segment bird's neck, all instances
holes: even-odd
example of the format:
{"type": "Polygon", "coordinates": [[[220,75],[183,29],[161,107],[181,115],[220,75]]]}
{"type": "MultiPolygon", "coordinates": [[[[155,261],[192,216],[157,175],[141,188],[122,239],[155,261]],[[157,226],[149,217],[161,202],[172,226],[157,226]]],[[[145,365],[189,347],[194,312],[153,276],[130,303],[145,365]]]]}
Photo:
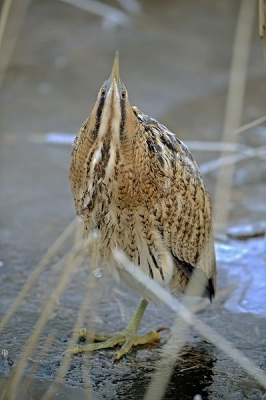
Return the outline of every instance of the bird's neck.
{"type": "Polygon", "coordinates": [[[160,189],[161,185],[159,176],[155,173],[156,169],[152,164],[154,161],[149,152],[146,142],[145,137],[140,135],[137,135],[132,138],[128,138],[127,142],[121,145],[119,149],[119,154],[118,161],[115,165],[115,171],[114,178],[115,176],[116,200],[124,206],[128,204],[133,205],[140,205],[151,196],[156,196],[160,189]]]}

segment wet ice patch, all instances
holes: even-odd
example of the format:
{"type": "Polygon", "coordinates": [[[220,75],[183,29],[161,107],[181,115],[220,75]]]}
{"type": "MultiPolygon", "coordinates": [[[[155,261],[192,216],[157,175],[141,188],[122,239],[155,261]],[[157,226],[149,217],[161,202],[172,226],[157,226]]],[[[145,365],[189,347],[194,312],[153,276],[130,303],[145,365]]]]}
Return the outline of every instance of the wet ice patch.
{"type": "Polygon", "coordinates": [[[228,282],[228,284],[235,284],[236,288],[231,294],[229,298],[224,305],[226,309],[233,312],[246,313],[251,313],[255,315],[266,316],[266,236],[261,238],[251,239],[244,241],[231,241],[227,243],[216,243],[216,252],[217,262],[220,270],[225,270],[228,282]]]}
{"type": "Polygon", "coordinates": [[[57,132],[48,132],[45,136],[45,142],[47,143],[51,143],[68,145],[72,145],[75,139],[76,135],[71,133],[57,132]]]}
{"type": "Polygon", "coordinates": [[[228,236],[234,239],[246,240],[247,239],[253,237],[262,237],[266,235],[266,221],[255,221],[251,223],[245,223],[235,226],[229,228],[228,231],[228,236]]]}

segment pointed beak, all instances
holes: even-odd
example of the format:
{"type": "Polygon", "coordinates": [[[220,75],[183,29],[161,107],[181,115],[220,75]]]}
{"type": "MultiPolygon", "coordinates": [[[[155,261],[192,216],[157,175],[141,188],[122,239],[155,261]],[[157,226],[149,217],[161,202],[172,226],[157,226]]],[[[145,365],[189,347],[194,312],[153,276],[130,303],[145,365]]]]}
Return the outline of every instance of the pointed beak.
{"type": "Polygon", "coordinates": [[[109,79],[110,85],[110,87],[115,79],[115,81],[118,88],[119,86],[120,79],[119,70],[119,54],[117,50],[116,52],[113,65],[111,74],[109,79]]]}

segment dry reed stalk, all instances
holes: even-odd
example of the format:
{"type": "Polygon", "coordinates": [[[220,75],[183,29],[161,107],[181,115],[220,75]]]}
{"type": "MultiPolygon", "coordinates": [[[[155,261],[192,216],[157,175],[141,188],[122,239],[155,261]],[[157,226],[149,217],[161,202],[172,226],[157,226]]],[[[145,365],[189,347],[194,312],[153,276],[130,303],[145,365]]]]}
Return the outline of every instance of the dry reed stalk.
{"type": "MultiPolygon", "coordinates": [[[[77,318],[74,325],[73,330],[73,334],[69,342],[62,362],[56,376],[55,381],[49,388],[44,395],[41,400],[48,400],[56,393],[57,384],[62,383],[64,377],[70,364],[72,356],[72,350],[77,342],[79,337],[79,333],[84,323],[86,313],[88,309],[92,310],[93,308],[92,304],[96,287],[95,283],[97,278],[93,274],[89,274],[89,277],[87,283],[87,288],[85,296],[80,306],[77,318]]],[[[86,379],[84,376],[84,382],[87,382],[87,389],[89,390],[87,393],[88,400],[93,396],[90,390],[91,385],[89,384],[90,380],[85,365],[83,365],[82,371],[83,375],[86,375],[86,379]]],[[[79,224],[76,234],[75,241],[77,247],[82,240],[83,233],[82,228],[82,224],[79,224]]],[[[87,244],[92,242],[93,240],[97,240],[97,235],[93,234],[88,238],[87,244]]],[[[101,282],[103,284],[106,282],[104,277],[101,282]]],[[[84,252],[83,260],[86,258],[86,253],[84,252]]],[[[84,359],[84,364],[85,362],[86,356],[84,359]]]]}
{"type": "MultiPolygon", "coordinates": [[[[153,376],[145,397],[145,400],[158,400],[162,398],[170,378],[177,359],[186,340],[186,336],[190,326],[189,322],[184,320],[179,314],[174,322],[173,326],[171,328],[171,335],[166,344],[164,345],[161,359],[158,364],[155,372],[153,376]]],[[[184,307],[190,311],[192,317],[196,313],[206,309],[210,303],[209,299],[205,299],[199,304],[197,298],[185,297],[183,303],[184,307]]],[[[219,298],[233,288],[233,284],[218,293],[219,298]]],[[[184,294],[189,294],[190,288],[189,286],[184,294]]],[[[202,282],[202,289],[204,289],[204,282],[202,282]]],[[[192,285],[191,281],[189,285],[192,285]]]]}
{"type": "MultiPolygon", "coordinates": [[[[217,301],[222,299],[226,296],[233,290],[236,288],[236,285],[229,285],[219,290],[215,293],[215,297],[213,302],[217,302],[217,301]]],[[[195,314],[203,311],[208,307],[211,305],[209,299],[205,298],[197,304],[193,310],[194,315],[195,314]]]]}
{"type": "Polygon", "coordinates": [[[82,377],[83,375],[84,386],[86,391],[85,396],[86,394],[86,400],[93,400],[93,393],[92,388],[90,384],[90,376],[88,371],[90,366],[89,364],[89,360],[90,362],[88,354],[85,353],[83,356],[82,361],[82,377]]]}
{"type": "Polygon", "coordinates": [[[13,0],[13,5],[11,0],[4,0],[0,17],[0,90],[4,79],[5,75],[7,71],[10,61],[18,39],[20,30],[22,26],[29,5],[31,0],[13,0]]]}
{"type": "MultiPolygon", "coordinates": [[[[252,33],[256,5],[253,1],[247,0],[242,0],[239,13],[234,43],[228,91],[226,105],[224,128],[222,138],[222,142],[230,143],[236,147],[236,135],[232,135],[232,132],[236,131],[241,124],[242,112],[245,92],[248,62],[252,33]]],[[[214,221],[224,228],[225,228],[228,218],[228,205],[230,200],[233,172],[233,163],[222,166],[219,170],[214,203],[214,221]]],[[[221,155],[222,159],[227,156],[228,151],[224,150],[221,155]]]]}
{"type": "MultiPolygon", "coordinates": [[[[84,298],[82,303],[76,320],[74,324],[73,333],[68,343],[67,350],[65,353],[63,360],[57,372],[56,376],[55,381],[43,395],[41,400],[50,400],[55,394],[57,389],[57,385],[62,382],[63,379],[67,372],[67,368],[69,367],[72,356],[71,354],[71,350],[74,346],[78,339],[79,334],[78,332],[81,328],[84,320],[86,311],[88,308],[91,297],[89,290],[88,290],[84,298]]],[[[89,281],[90,279],[92,277],[89,277],[89,281]]],[[[89,287],[89,284],[86,285],[89,287]]]]}
{"type": "Polygon", "coordinates": [[[20,398],[24,398],[33,381],[35,372],[37,371],[38,366],[44,357],[45,354],[48,350],[52,344],[55,338],[55,333],[53,332],[48,335],[48,336],[43,345],[43,347],[40,352],[32,368],[29,372],[29,376],[27,376],[26,380],[27,381],[22,384],[22,386],[20,390],[20,398]]]}
{"type": "Polygon", "coordinates": [[[4,0],[2,7],[2,10],[0,16],[0,49],[1,49],[3,41],[4,34],[6,27],[10,11],[12,3],[12,0],[4,0]]]}
{"type": "Polygon", "coordinates": [[[39,263],[36,268],[32,273],[30,277],[25,284],[20,292],[14,300],[10,307],[0,322],[0,333],[16,311],[20,304],[32,288],[35,283],[43,270],[54,256],[59,249],[73,232],[77,225],[76,217],[55,241],[51,247],[48,250],[41,261],[39,263]]]}
{"type": "Polygon", "coordinates": [[[259,34],[264,44],[266,44],[266,4],[264,0],[259,0],[259,34]]]}
{"type": "Polygon", "coordinates": [[[266,115],[263,116],[242,126],[235,130],[235,134],[239,134],[263,123],[266,122],[266,115]]]}
{"type": "Polygon", "coordinates": [[[251,148],[243,153],[234,154],[224,156],[218,159],[213,160],[200,165],[200,170],[202,175],[204,175],[215,170],[219,168],[223,168],[223,165],[227,167],[236,163],[236,162],[255,157],[259,157],[263,159],[265,159],[266,151],[266,146],[260,146],[262,147],[255,148],[251,148]]]}
{"type": "MultiPolygon", "coordinates": [[[[235,143],[229,142],[219,142],[209,141],[211,142],[206,141],[202,142],[198,141],[192,141],[186,140],[186,144],[191,150],[202,151],[220,151],[222,150],[228,152],[236,152],[236,147],[235,143]]],[[[236,129],[232,133],[232,135],[238,135],[259,125],[266,122],[266,115],[263,116],[244,125],[236,129]]],[[[255,150],[248,146],[241,144],[237,144],[237,151],[250,151],[255,150]]]]}
{"type": "Polygon", "coordinates": [[[40,336],[45,324],[49,318],[51,313],[55,308],[61,296],[65,290],[70,281],[70,279],[82,263],[84,259],[84,255],[80,257],[79,251],[84,247],[83,242],[81,245],[76,247],[71,253],[67,261],[67,264],[64,271],[64,274],[53,294],[48,300],[45,305],[31,335],[27,341],[20,358],[14,371],[7,382],[6,389],[3,396],[3,400],[15,400],[18,389],[21,381],[22,375],[27,363],[27,360],[30,354],[34,349],[40,336]]]}
{"type": "Polygon", "coordinates": [[[105,21],[109,21],[115,24],[123,25],[127,25],[130,23],[130,19],[127,14],[120,10],[114,7],[95,0],[61,0],[61,1],[96,15],[103,18],[105,21]]]}
{"type": "MultiPolygon", "coordinates": [[[[181,317],[181,315],[177,315],[177,317],[174,322],[171,328],[171,335],[166,343],[163,348],[162,352],[162,356],[156,367],[156,370],[153,375],[149,386],[146,393],[144,400],[157,400],[162,399],[168,383],[179,354],[180,354],[181,350],[185,343],[188,331],[192,322],[192,317],[197,304],[198,300],[197,298],[189,297],[185,297],[183,306],[190,312],[189,320],[186,320],[181,317]]],[[[204,285],[204,282],[202,282],[202,290],[204,285]]],[[[189,286],[187,290],[189,293],[189,286]]],[[[191,280],[193,280],[193,276],[191,280]]]]}
{"type": "MultiPolygon", "coordinates": [[[[260,384],[262,388],[266,389],[266,373],[245,356],[220,334],[210,327],[205,324],[192,313],[190,309],[180,302],[177,298],[173,297],[170,293],[144,273],[137,266],[130,262],[126,255],[122,251],[118,250],[113,253],[117,260],[132,276],[137,281],[144,285],[161,301],[169,307],[173,311],[182,318],[185,322],[191,326],[203,336],[226,354],[246,372],[256,380],[260,384]]],[[[154,397],[153,399],[159,400],[159,398],[154,397]]],[[[152,387],[151,391],[155,389],[152,387]]]]}

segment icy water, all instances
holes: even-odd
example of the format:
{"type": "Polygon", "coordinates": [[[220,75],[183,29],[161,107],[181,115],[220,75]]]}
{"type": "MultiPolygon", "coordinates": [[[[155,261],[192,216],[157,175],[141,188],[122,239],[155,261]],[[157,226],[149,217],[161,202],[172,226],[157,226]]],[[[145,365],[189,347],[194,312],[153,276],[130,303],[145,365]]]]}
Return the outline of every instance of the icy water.
{"type": "Polygon", "coordinates": [[[225,244],[217,243],[216,248],[217,261],[221,266],[221,270],[226,272],[226,278],[228,282],[236,285],[236,288],[225,302],[224,307],[231,312],[250,313],[266,318],[266,306],[265,302],[266,296],[266,237],[260,239],[250,239],[243,242],[231,241],[225,244]]]}

